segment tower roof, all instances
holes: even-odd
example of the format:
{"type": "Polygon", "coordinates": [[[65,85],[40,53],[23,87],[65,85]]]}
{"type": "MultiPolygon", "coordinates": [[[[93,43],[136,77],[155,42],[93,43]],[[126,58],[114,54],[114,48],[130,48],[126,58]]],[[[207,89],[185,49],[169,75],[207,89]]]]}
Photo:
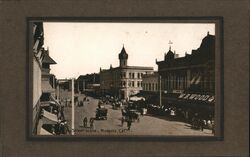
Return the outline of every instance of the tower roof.
{"type": "Polygon", "coordinates": [[[127,54],[125,49],[124,46],[123,47],[120,53],[119,54],[119,59],[128,59],[128,54],[127,54]]]}
{"type": "Polygon", "coordinates": [[[44,50],[43,53],[44,53],[44,57],[42,61],[43,63],[52,64],[57,64],[49,55],[49,51],[48,50],[44,50]]]}
{"type": "Polygon", "coordinates": [[[174,59],[175,54],[173,54],[175,53],[171,51],[171,47],[170,46],[169,50],[165,56],[165,60],[170,59],[174,59]]]}

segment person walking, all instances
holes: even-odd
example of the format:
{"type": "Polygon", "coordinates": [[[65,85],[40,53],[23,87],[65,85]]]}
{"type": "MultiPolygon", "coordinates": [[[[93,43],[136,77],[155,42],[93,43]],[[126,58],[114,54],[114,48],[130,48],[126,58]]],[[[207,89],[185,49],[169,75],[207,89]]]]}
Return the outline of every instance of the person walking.
{"type": "Polygon", "coordinates": [[[130,117],[127,121],[127,126],[129,131],[130,130],[132,123],[132,121],[130,117]]]}
{"type": "Polygon", "coordinates": [[[204,129],[204,123],[202,119],[200,117],[199,120],[199,125],[202,132],[204,129]]]}
{"type": "Polygon", "coordinates": [[[87,126],[88,120],[86,116],[83,121],[85,129],[87,126]]]}
{"type": "Polygon", "coordinates": [[[94,118],[92,118],[94,117],[90,118],[90,128],[94,129],[94,118]]]}
{"type": "Polygon", "coordinates": [[[125,120],[124,116],[122,116],[121,121],[121,126],[123,126],[125,120]]]}

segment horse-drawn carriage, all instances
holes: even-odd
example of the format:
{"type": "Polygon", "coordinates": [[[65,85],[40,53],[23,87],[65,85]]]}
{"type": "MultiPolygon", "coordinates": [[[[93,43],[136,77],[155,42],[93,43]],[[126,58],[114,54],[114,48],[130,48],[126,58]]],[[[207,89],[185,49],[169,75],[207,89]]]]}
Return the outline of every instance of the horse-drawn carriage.
{"type": "Polygon", "coordinates": [[[122,116],[125,117],[125,121],[131,120],[133,122],[137,120],[138,122],[139,118],[139,114],[140,115],[137,111],[136,113],[136,110],[130,109],[128,110],[122,110],[122,116]]]}
{"type": "Polygon", "coordinates": [[[97,108],[96,111],[96,119],[101,120],[99,119],[107,120],[107,114],[108,110],[105,108],[97,108]]]}

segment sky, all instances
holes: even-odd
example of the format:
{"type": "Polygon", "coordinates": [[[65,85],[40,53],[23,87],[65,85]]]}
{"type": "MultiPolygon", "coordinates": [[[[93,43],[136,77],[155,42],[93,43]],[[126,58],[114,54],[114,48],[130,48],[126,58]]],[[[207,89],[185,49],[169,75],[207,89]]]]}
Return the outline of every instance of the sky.
{"type": "Polygon", "coordinates": [[[51,73],[55,75],[57,79],[70,78],[77,78],[78,76],[93,73],[99,73],[100,67],[107,70],[110,66],[115,67],[119,66],[119,61],[118,56],[124,44],[125,49],[128,54],[128,66],[146,66],[153,67],[156,71],[158,70],[156,62],[164,60],[164,54],[168,52],[171,45],[171,50],[176,52],[180,57],[184,56],[186,51],[189,55],[193,49],[199,48],[202,40],[208,33],[215,36],[215,24],[211,23],[129,23],[101,23],[79,22],[72,23],[44,22],[44,45],[45,49],[49,48],[49,55],[58,63],[51,66],[51,73]],[[172,44],[169,44],[170,40],[172,44]]]}

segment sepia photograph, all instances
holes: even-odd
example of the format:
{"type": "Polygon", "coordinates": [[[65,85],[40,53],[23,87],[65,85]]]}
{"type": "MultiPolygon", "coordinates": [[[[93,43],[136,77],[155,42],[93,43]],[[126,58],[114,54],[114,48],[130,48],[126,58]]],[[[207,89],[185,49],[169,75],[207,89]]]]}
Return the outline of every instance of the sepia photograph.
{"type": "Polygon", "coordinates": [[[98,135],[105,136],[165,136],[212,137],[216,135],[216,119],[219,115],[215,113],[221,104],[217,102],[216,89],[216,60],[216,44],[217,37],[216,24],[211,22],[183,22],[178,22],[77,22],[30,21],[31,25],[29,39],[32,56],[32,91],[30,109],[31,135],[40,136],[94,136],[98,135]]]}

